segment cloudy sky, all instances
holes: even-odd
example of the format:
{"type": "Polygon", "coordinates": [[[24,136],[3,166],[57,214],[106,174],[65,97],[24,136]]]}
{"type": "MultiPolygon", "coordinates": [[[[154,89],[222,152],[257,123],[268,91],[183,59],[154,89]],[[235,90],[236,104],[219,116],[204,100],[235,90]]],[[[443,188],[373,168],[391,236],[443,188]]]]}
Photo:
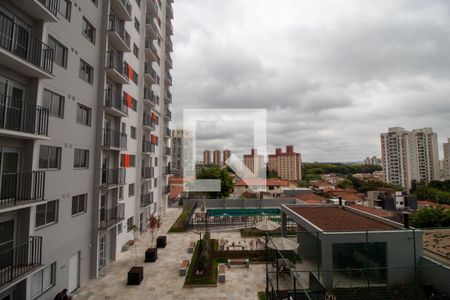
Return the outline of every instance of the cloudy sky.
{"type": "MultiPolygon", "coordinates": [[[[267,109],[268,123],[267,138],[269,151],[292,143],[306,161],[356,161],[370,155],[380,155],[378,135],[394,125],[411,129],[431,126],[438,133],[440,145],[450,134],[450,1],[446,0],[327,0],[176,0],[174,4],[175,17],[174,21],[173,128],[182,128],[183,108],[256,108],[267,109]]],[[[197,149],[229,149],[240,154],[252,146],[253,131],[249,122],[207,122],[199,125],[197,149]]]]}

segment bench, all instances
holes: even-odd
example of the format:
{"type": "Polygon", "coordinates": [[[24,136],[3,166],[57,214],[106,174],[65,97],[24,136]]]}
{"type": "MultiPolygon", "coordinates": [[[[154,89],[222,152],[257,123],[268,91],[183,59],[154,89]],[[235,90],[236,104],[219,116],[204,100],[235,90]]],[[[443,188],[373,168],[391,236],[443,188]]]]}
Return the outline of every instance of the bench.
{"type": "Polygon", "coordinates": [[[243,265],[247,268],[249,268],[249,259],[228,259],[227,263],[228,267],[231,267],[231,265],[243,265]]]}
{"type": "Polygon", "coordinates": [[[188,253],[193,253],[195,246],[195,242],[190,242],[188,249],[188,253]]]}
{"type": "Polygon", "coordinates": [[[189,266],[189,260],[187,259],[183,260],[182,259],[181,265],[180,263],[179,274],[181,276],[186,276],[187,270],[187,269],[189,266]]]}
{"type": "Polygon", "coordinates": [[[218,267],[218,282],[223,283],[225,282],[225,264],[219,264],[218,267]]]}

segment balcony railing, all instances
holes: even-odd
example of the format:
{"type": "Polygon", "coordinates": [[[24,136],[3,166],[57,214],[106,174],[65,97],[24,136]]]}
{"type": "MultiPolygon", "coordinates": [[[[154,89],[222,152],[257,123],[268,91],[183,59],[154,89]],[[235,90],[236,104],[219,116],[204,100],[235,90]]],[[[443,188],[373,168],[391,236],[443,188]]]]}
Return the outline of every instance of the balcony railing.
{"type": "Polygon", "coordinates": [[[166,24],[167,26],[166,25],[167,29],[167,33],[171,35],[173,34],[173,26],[171,21],[168,17],[166,24]]]}
{"type": "Polygon", "coordinates": [[[111,88],[105,89],[105,104],[104,104],[106,108],[110,108],[118,110],[127,115],[128,113],[128,107],[123,96],[119,93],[115,93],[114,93],[111,88]]]}
{"type": "Polygon", "coordinates": [[[166,127],[164,129],[164,135],[167,137],[171,137],[171,132],[170,128],[166,127]]]}
{"type": "Polygon", "coordinates": [[[132,13],[132,7],[131,3],[127,0],[119,0],[123,5],[128,13],[131,15],[132,13]]]}
{"type": "Polygon", "coordinates": [[[107,229],[115,225],[121,221],[125,220],[124,207],[125,207],[123,203],[121,203],[114,207],[107,209],[109,208],[101,208],[100,211],[100,223],[99,227],[102,229],[107,229]]]}
{"type": "Polygon", "coordinates": [[[155,128],[155,124],[152,119],[151,115],[147,113],[144,113],[143,116],[143,126],[151,127],[153,129],[155,128]]]}
{"type": "Polygon", "coordinates": [[[4,207],[19,205],[27,201],[37,201],[44,200],[45,180],[45,171],[34,171],[26,173],[0,173],[0,209],[4,207]]]}
{"type": "Polygon", "coordinates": [[[117,72],[125,77],[127,77],[127,70],[126,65],[122,60],[118,59],[115,53],[111,51],[107,51],[106,60],[106,68],[109,69],[113,69],[117,71],[117,72]]]}
{"type": "Polygon", "coordinates": [[[131,40],[130,36],[125,29],[124,24],[121,20],[114,15],[109,15],[108,18],[108,31],[112,31],[117,33],[127,46],[129,49],[130,47],[130,40],[131,40]]]}
{"type": "Polygon", "coordinates": [[[110,129],[104,129],[103,132],[103,147],[112,148],[122,149],[126,149],[127,147],[127,134],[117,131],[110,129]]]}
{"type": "Polygon", "coordinates": [[[167,7],[167,11],[166,12],[167,16],[171,19],[173,19],[174,14],[173,7],[169,4],[165,7],[167,7]]]}
{"type": "Polygon", "coordinates": [[[154,15],[154,16],[158,15],[158,5],[157,5],[155,0],[149,0],[151,1],[147,1],[148,5],[148,11],[151,11],[150,15],[154,15]]]}
{"type": "Polygon", "coordinates": [[[171,119],[171,111],[169,109],[165,109],[165,117],[169,119],[170,121],[171,119]]]}
{"type": "Polygon", "coordinates": [[[60,0],[38,0],[41,4],[45,6],[52,14],[56,16],[58,11],[59,7],[60,0]]]}
{"type": "Polygon", "coordinates": [[[39,39],[31,35],[27,29],[15,23],[13,19],[0,12],[0,47],[8,51],[30,63],[49,73],[52,73],[53,63],[53,49],[44,43],[39,39]]]}
{"type": "Polygon", "coordinates": [[[147,141],[143,141],[142,144],[142,152],[145,153],[155,153],[155,144],[154,146],[151,142],[147,141]]]}
{"type": "Polygon", "coordinates": [[[170,156],[171,154],[171,148],[169,147],[165,147],[165,152],[163,153],[167,156],[170,156]]]}
{"type": "Polygon", "coordinates": [[[156,72],[151,65],[152,64],[146,63],[144,66],[144,73],[152,78],[156,84],[158,84],[160,83],[160,79],[156,72]]]}
{"type": "Polygon", "coordinates": [[[119,185],[123,185],[125,184],[126,176],[126,170],[123,168],[119,168],[115,169],[102,169],[102,182],[102,186],[107,187],[115,186],[119,185]]]}
{"type": "Polygon", "coordinates": [[[148,100],[154,105],[159,105],[159,98],[152,90],[148,88],[144,88],[144,99],[148,100]]]}
{"type": "Polygon", "coordinates": [[[153,203],[153,192],[152,192],[145,194],[141,194],[141,198],[140,205],[142,207],[146,207],[153,203]]]}
{"type": "Polygon", "coordinates": [[[47,135],[48,133],[49,109],[14,98],[0,94],[0,129],[4,129],[39,135],[47,135]]]}
{"type": "Polygon", "coordinates": [[[171,171],[170,173],[170,166],[163,166],[162,169],[162,174],[165,175],[170,175],[171,171]]]}
{"type": "Polygon", "coordinates": [[[159,30],[156,25],[154,20],[155,20],[154,16],[151,14],[147,13],[146,16],[146,24],[150,26],[153,32],[154,36],[160,36],[160,34],[159,30]]]}
{"type": "Polygon", "coordinates": [[[166,57],[166,62],[167,62],[169,67],[172,67],[173,63],[171,58],[170,55],[167,54],[166,57]]]}
{"type": "Polygon", "coordinates": [[[170,186],[163,186],[161,189],[161,194],[164,196],[170,193],[170,186]]]}
{"type": "Polygon", "coordinates": [[[154,168],[152,167],[142,167],[141,172],[141,177],[144,179],[150,179],[154,178],[154,168]]]}
{"type": "Polygon", "coordinates": [[[11,282],[34,269],[41,266],[42,254],[42,237],[32,236],[27,241],[9,249],[0,252],[0,287],[1,287],[11,282]]]}
{"type": "Polygon", "coordinates": [[[167,99],[169,103],[172,103],[172,95],[169,90],[166,90],[165,94],[165,98],[167,99]]]}
{"type": "Polygon", "coordinates": [[[145,42],[145,48],[150,50],[157,59],[159,59],[158,51],[157,50],[153,43],[153,39],[146,39],[145,42]]]}

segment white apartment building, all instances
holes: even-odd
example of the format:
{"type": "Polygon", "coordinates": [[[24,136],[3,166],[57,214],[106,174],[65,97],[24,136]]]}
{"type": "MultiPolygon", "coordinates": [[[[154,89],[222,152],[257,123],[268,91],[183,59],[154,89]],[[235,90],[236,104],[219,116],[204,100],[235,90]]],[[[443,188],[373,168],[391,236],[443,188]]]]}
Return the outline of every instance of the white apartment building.
{"type": "Polygon", "coordinates": [[[174,176],[179,177],[183,177],[187,173],[188,176],[193,176],[195,171],[195,167],[193,157],[193,136],[191,131],[178,129],[176,130],[172,130],[171,147],[172,151],[171,160],[171,172],[174,176]]]}
{"type": "Polygon", "coordinates": [[[444,143],[443,146],[444,151],[443,166],[443,179],[446,180],[450,180],[450,139],[449,137],[447,143],[444,143]]]}
{"type": "Polygon", "coordinates": [[[0,230],[0,299],[51,299],[65,287],[71,293],[89,278],[97,277],[121,250],[124,243],[133,238],[133,227],[144,231],[149,214],[164,214],[167,204],[168,184],[167,179],[170,156],[169,142],[171,133],[169,129],[172,79],[170,75],[173,27],[171,23],[173,12],[171,0],[5,0],[0,3],[0,230]]]}
{"type": "Polygon", "coordinates": [[[437,145],[437,134],[433,132],[431,128],[418,129],[411,131],[406,131],[404,128],[398,127],[389,128],[388,133],[381,133],[381,142],[382,164],[384,172],[384,178],[386,182],[402,186],[406,189],[411,189],[411,181],[426,182],[439,179],[439,161],[437,145]]]}

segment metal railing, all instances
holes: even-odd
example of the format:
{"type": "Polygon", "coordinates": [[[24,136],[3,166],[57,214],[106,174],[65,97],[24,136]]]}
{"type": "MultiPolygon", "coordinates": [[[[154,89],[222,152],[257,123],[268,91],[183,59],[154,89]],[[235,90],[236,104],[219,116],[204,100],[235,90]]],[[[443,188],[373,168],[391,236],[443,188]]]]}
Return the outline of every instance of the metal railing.
{"type": "Polygon", "coordinates": [[[150,100],[154,105],[159,105],[159,97],[150,89],[146,87],[145,89],[144,87],[144,99],[150,100]]]}
{"type": "Polygon", "coordinates": [[[150,179],[154,178],[154,168],[152,167],[142,167],[141,170],[141,177],[144,179],[150,179]]]}
{"type": "Polygon", "coordinates": [[[157,59],[159,59],[158,51],[157,50],[153,43],[153,39],[146,39],[145,42],[145,47],[146,49],[150,49],[150,50],[157,59]]]}
{"type": "Polygon", "coordinates": [[[0,94],[0,128],[10,130],[40,135],[48,135],[49,113],[49,109],[30,103],[4,95],[0,94]]]}
{"type": "Polygon", "coordinates": [[[148,5],[153,9],[154,15],[157,15],[158,13],[158,6],[154,0],[151,0],[146,2],[150,4],[148,5]]]}
{"type": "Polygon", "coordinates": [[[31,35],[27,29],[15,23],[13,19],[12,19],[0,11],[0,47],[49,73],[52,73],[53,63],[53,56],[54,54],[53,49],[39,39],[31,35]]]}
{"type": "Polygon", "coordinates": [[[36,236],[30,236],[28,241],[6,250],[0,252],[0,287],[8,283],[9,283],[23,275],[40,266],[42,261],[42,237],[36,236]]]}
{"type": "Polygon", "coordinates": [[[122,202],[116,206],[108,209],[109,208],[101,208],[100,211],[100,221],[99,228],[103,229],[107,229],[125,219],[125,217],[124,210],[125,206],[122,202]]]}
{"type": "Polygon", "coordinates": [[[165,117],[169,119],[170,121],[171,119],[171,111],[169,109],[165,109],[165,117]]]}
{"type": "Polygon", "coordinates": [[[165,136],[170,138],[171,136],[171,132],[170,128],[166,127],[164,129],[164,134],[165,136]]]}
{"type": "Polygon", "coordinates": [[[153,129],[155,128],[155,124],[152,119],[152,116],[149,114],[144,112],[143,117],[143,126],[147,126],[152,128],[153,129]]]}
{"type": "Polygon", "coordinates": [[[56,16],[58,11],[59,7],[60,0],[38,0],[41,4],[45,6],[52,14],[56,16]]]}
{"type": "Polygon", "coordinates": [[[140,206],[142,207],[146,207],[153,203],[153,192],[148,192],[150,193],[142,194],[141,193],[141,197],[140,206]]]}
{"type": "Polygon", "coordinates": [[[104,104],[106,108],[113,108],[122,112],[125,114],[128,114],[128,107],[122,94],[118,93],[114,93],[111,88],[107,88],[109,89],[105,89],[105,102],[104,104]]]}
{"type": "Polygon", "coordinates": [[[170,156],[171,154],[171,148],[169,147],[165,147],[165,154],[166,156],[170,156]]]}
{"type": "Polygon", "coordinates": [[[117,33],[127,46],[129,49],[130,47],[130,40],[131,40],[130,36],[127,31],[126,31],[124,26],[124,22],[122,21],[114,15],[109,15],[108,18],[108,31],[112,31],[117,33]]]}
{"type": "Polygon", "coordinates": [[[131,3],[127,0],[119,0],[125,8],[127,12],[131,15],[132,13],[132,7],[131,3]]]}
{"type": "Polygon", "coordinates": [[[170,19],[173,19],[174,14],[173,7],[171,5],[167,5],[166,8],[167,8],[166,13],[168,15],[170,19]]]}
{"type": "Polygon", "coordinates": [[[160,36],[160,34],[159,30],[156,25],[154,21],[155,19],[153,15],[147,13],[146,16],[146,24],[150,26],[155,36],[160,36]]]}
{"type": "Polygon", "coordinates": [[[173,26],[171,21],[172,20],[168,18],[166,22],[166,26],[168,30],[166,31],[170,34],[173,34],[173,26]]]}
{"type": "Polygon", "coordinates": [[[17,173],[0,173],[0,208],[8,206],[18,205],[25,201],[35,200],[37,201],[44,200],[45,184],[45,171],[31,171],[33,172],[17,173]]]}
{"type": "Polygon", "coordinates": [[[166,73],[166,76],[165,77],[168,82],[172,83],[172,77],[170,73],[166,73]]]}
{"type": "Polygon", "coordinates": [[[154,145],[149,141],[143,141],[142,144],[142,152],[145,153],[155,153],[155,145],[154,145]]]}
{"type": "Polygon", "coordinates": [[[117,58],[116,54],[115,53],[111,51],[107,51],[106,60],[106,68],[109,69],[113,69],[126,78],[128,78],[127,75],[127,64],[123,61],[117,58]]]}
{"type": "Polygon", "coordinates": [[[170,100],[169,101],[169,103],[172,103],[172,95],[170,91],[168,90],[166,90],[165,95],[166,99],[170,100]]]}
{"type": "Polygon", "coordinates": [[[123,185],[125,184],[126,176],[126,170],[123,168],[118,168],[116,169],[102,169],[102,182],[102,186],[107,187],[118,185],[123,185]]]}
{"type": "Polygon", "coordinates": [[[144,66],[144,73],[148,75],[154,80],[156,84],[158,84],[160,83],[160,79],[156,72],[151,65],[152,64],[146,63],[144,66]]]}
{"type": "Polygon", "coordinates": [[[123,133],[119,131],[116,131],[112,129],[105,129],[107,128],[103,129],[103,147],[125,149],[127,148],[127,134],[123,133]]]}

